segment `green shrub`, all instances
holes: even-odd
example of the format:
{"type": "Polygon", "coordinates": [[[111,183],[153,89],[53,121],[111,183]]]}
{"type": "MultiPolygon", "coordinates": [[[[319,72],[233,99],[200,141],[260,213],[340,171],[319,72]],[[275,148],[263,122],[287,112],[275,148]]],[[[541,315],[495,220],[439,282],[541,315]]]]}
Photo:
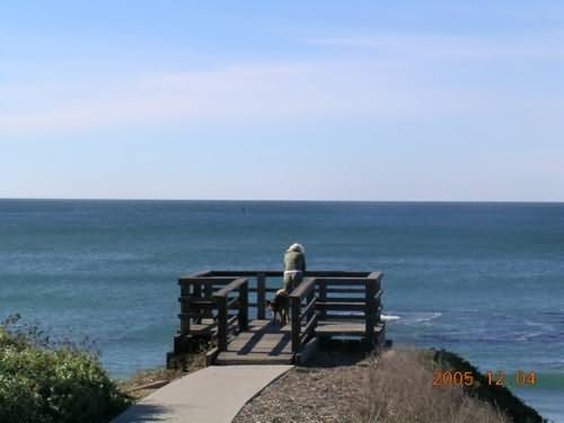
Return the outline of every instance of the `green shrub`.
{"type": "Polygon", "coordinates": [[[96,354],[69,342],[51,341],[34,327],[24,326],[14,327],[20,316],[15,315],[0,324],[0,422],[62,423],[69,422],[101,422],[108,421],[127,407],[130,403],[130,399],[119,392],[115,383],[110,379],[100,363],[96,354]]]}

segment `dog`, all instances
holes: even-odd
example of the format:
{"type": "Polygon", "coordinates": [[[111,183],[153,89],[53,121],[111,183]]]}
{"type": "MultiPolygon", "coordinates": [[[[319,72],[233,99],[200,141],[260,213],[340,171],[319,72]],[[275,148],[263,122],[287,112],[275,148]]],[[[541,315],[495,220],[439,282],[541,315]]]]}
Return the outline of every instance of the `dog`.
{"type": "Polygon", "coordinates": [[[280,317],[280,322],[281,326],[285,326],[288,322],[289,318],[289,298],[288,293],[285,289],[280,289],[276,292],[272,301],[267,301],[267,306],[272,310],[273,314],[273,322],[276,322],[277,313],[280,317]]]}

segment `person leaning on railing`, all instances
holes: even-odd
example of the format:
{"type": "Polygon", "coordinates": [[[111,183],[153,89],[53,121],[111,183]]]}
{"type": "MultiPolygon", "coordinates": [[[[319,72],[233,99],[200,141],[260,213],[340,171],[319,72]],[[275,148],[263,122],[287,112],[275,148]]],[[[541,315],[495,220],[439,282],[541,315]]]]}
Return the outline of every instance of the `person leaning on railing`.
{"type": "Polygon", "coordinates": [[[284,268],[283,285],[285,291],[290,292],[300,284],[303,279],[304,273],[306,269],[305,252],[304,247],[298,243],[293,243],[286,251],[284,255],[284,268]]]}

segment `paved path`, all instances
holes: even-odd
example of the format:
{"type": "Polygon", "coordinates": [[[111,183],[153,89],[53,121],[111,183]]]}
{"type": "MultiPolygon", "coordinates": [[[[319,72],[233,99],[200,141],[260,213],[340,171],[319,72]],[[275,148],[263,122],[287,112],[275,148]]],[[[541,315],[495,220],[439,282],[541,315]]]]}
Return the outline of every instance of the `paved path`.
{"type": "Polygon", "coordinates": [[[244,405],[248,401],[270,383],[293,367],[289,365],[236,365],[234,366],[212,366],[190,374],[169,384],[143,399],[112,421],[112,423],[148,422],[219,423],[230,423],[244,405]]]}

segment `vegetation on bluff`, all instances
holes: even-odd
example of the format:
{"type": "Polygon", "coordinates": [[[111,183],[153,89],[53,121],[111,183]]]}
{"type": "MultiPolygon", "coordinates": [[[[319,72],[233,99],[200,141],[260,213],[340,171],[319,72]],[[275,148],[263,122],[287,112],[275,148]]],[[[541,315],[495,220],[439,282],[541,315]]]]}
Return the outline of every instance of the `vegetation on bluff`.
{"type": "Polygon", "coordinates": [[[0,324],[0,422],[34,423],[99,422],[108,421],[130,405],[131,399],[119,391],[117,386],[109,377],[101,365],[95,352],[84,344],[77,344],[65,339],[51,339],[43,334],[37,327],[19,323],[20,315],[13,315],[0,324]]]}
{"type": "Polygon", "coordinates": [[[394,348],[384,351],[380,354],[366,357],[364,353],[346,348],[340,351],[335,343],[331,348],[317,354],[308,367],[295,368],[279,379],[246,404],[234,420],[234,423],[253,423],[257,421],[268,421],[280,423],[289,423],[297,421],[359,423],[449,422],[462,423],[506,423],[510,422],[539,423],[545,421],[535,410],[525,405],[506,388],[490,386],[476,368],[456,354],[446,351],[394,348]],[[454,385],[433,385],[434,373],[438,369],[465,372],[473,374],[472,386],[454,385]]]}

